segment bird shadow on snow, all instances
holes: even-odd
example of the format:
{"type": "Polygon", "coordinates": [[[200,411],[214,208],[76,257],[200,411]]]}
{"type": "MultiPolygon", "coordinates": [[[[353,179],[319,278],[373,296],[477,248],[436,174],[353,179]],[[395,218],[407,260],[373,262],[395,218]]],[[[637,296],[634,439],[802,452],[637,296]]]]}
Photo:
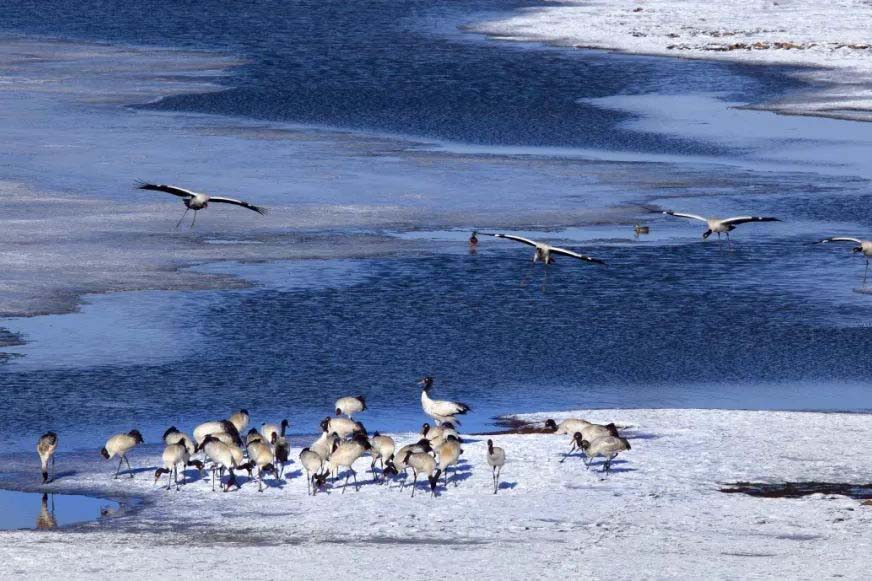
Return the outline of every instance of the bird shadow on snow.
{"type": "MultiPolygon", "coordinates": [[[[138,468],[135,468],[131,470],[123,470],[118,473],[118,477],[134,475],[149,472],[154,473],[156,467],[142,467],[138,468]]],[[[113,473],[114,476],[114,470],[113,473]]]]}
{"type": "Polygon", "coordinates": [[[516,488],[519,484],[516,482],[500,482],[498,488],[500,490],[504,490],[504,489],[508,490],[516,488]]]}
{"type": "Polygon", "coordinates": [[[298,469],[291,472],[286,472],[283,476],[283,480],[290,481],[303,476],[303,471],[298,469]]]}

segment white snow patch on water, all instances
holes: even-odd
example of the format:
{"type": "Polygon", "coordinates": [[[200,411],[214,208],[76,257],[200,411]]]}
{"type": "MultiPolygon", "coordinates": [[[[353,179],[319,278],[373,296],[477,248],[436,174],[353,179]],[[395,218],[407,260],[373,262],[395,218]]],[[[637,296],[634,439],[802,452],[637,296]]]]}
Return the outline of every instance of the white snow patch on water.
{"type": "Polygon", "coordinates": [[[748,2],[740,0],[713,2],[702,0],[568,0],[544,4],[541,8],[527,9],[505,19],[478,24],[472,29],[498,38],[547,42],[559,45],[624,51],[630,53],[810,67],[797,74],[822,86],[813,93],[796,96],[767,106],[783,112],[872,120],[872,43],[869,36],[869,23],[872,18],[872,4],[862,0],[819,0],[748,2]]]}

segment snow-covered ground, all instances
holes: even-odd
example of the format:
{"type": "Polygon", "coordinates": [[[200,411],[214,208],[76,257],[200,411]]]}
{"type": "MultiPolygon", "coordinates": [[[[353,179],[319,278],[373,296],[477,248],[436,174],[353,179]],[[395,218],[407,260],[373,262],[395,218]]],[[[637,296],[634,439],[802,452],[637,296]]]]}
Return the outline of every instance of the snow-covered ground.
{"type": "MultiPolygon", "coordinates": [[[[135,451],[130,458],[139,471],[134,479],[111,480],[112,465],[98,462],[97,454],[59,456],[60,479],[50,488],[114,496],[137,495],[146,498],[140,510],[63,531],[0,532],[0,572],[5,576],[84,578],[130,576],[134,578],[185,575],[213,577],[384,578],[501,577],[510,579],[551,578],[773,578],[864,577],[867,573],[872,509],[851,498],[816,495],[798,499],[767,499],[719,492],[721,484],[737,481],[799,481],[866,482],[872,467],[866,444],[872,436],[871,415],[701,410],[603,410],[523,416],[525,420],[579,416],[600,422],[615,421],[631,441],[632,450],[617,460],[609,478],[586,468],[577,457],[558,463],[569,438],[547,434],[492,435],[508,453],[501,492],[492,495],[490,471],[484,461],[487,436],[468,436],[457,488],[451,483],[432,499],[422,487],[416,496],[375,484],[363,472],[370,459],[359,460],[362,489],[307,496],[297,461],[289,467],[287,479],[259,494],[255,483],[245,482],[240,491],[212,493],[207,481],[195,481],[174,493],[152,486],[152,470],[158,459],[157,445],[135,451]]],[[[5,460],[4,484],[37,489],[38,467],[31,460],[5,460]]],[[[412,434],[400,434],[400,441],[412,440],[412,434]]],[[[294,460],[302,440],[295,438],[294,460]]]]}
{"type": "Polygon", "coordinates": [[[642,54],[817,67],[796,73],[819,84],[819,90],[796,96],[766,106],[787,113],[821,115],[872,121],[872,38],[869,33],[872,16],[872,3],[865,0],[776,0],[760,1],[728,0],[717,2],[702,0],[562,0],[541,7],[522,11],[508,18],[476,25],[472,29],[500,38],[540,41],[560,45],[613,50],[642,54]]]}

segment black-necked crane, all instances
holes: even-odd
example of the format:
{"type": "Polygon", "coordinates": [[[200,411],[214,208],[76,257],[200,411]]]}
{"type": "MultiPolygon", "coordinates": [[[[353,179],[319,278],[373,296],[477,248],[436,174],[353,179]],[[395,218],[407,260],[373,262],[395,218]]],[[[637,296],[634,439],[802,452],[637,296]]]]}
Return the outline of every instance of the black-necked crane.
{"type": "Polygon", "coordinates": [[[196,449],[196,443],[189,437],[174,426],[172,426],[166,430],[163,435],[163,440],[165,445],[177,444],[180,443],[184,445],[190,455],[194,454],[196,449]]]}
{"type": "Polygon", "coordinates": [[[194,440],[197,445],[201,444],[207,435],[212,435],[219,439],[223,439],[234,443],[239,446],[243,444],[239,433],[234,424],[228,420],[216,420],[202,423],[195,427],[193,434],[194,440]]]}
{"type": "Polygon", "coordinates": [[[405,463],[405,459],[409,452],[416,453],[423,453],[432,454],[433,450],[430,441],[425,438],[421,438],[417,442],[403,446],[394,455],[393,459],[389,461],[397,477],[402,473],[401,490],[404,489],[407,476],[407,469],[409,468],[405,463]]]}
{"type": "Polygon", "coordinates": [[[257,469],[258,491],[263,492],[263,477],[264,473],[275,473],[276,471],[273,463],[275,459],[273,449],[265,442],[261,440],[248,445],[247,450],[250,461],[245,465],[239,465],[240,468],[250,469],[256,467],[257,469]]]}
{"type": "Polygon", "coordinates": [[[242,200],[227,197],[213,196],[170,185],[162,184],[140,183],[138,189],[164,192],[181,198],[186,208],[185,212],[176,225],[177,229],[188,212],[194,210],[194,216],[191,224],[192,228],[195,224],[197,212],[208,207],[209,203],[225,203],[240,206],[251,210],[263,215],[267,213],[267,209],[263,207],[254,205],[242,200]]]}
{"type": "Polygon", "coordinates": [[[225,470],[228,470],[230,475],[226,485],[222,485],[223,491],[227,492],[231,486],[237,485],[238,486],[234,470],[239,467],[236,457],[230,446],[220,441],[214,436],[210,434],[206,436],[198,446],[197,451],[203,450],[208,459],[212,461],[212,490],[214,493],[215,487],[215,474],[217,469],[220,473],[219,482],[223,478],[225,470]]]}
{"type": "Polygon", "coordinates": [[[583,440],[592,441],[597,438],[605,436],[620,436],[614,423],[605,425],[591,424],[574,433],[570,443],[571,445],[569,450],[559,462],[562,463],[576,450],[581,450],[581,443],[583,440]]]}
{"type": "Polygon", "coordinates": [[[290,449],[290,444],[288,440],[284,435],[280,435],[273,433],[271,443],[275,461],[274,464],[278,478],[281,479],[283,475],[285,464],[289,461],[290,449]]]}
{"type": "Polygon", "coordinates": [[[336,468],[337,474],[339,469],[345,467],[348,471],[342,490],[343,495],[349,478],[353,476],[356,490],[359,490],[359,485],[356,479],[356,472],[353,468],[354,462],[362,456],[367,451],[371,450],[371,445],[365,435],[359,433],[355,433],[354,438],[348,441],[335,441],[333,450],[327,459],[326,464],[328,472],[336,468]]]}
{"type": "Polygon", "coordinates": [[[347,418],[341,417],[333,417],[327,416],[320,424],[323,432],[334,434],[341,438],[356,434],[360,434],[366,436],[367,432],[363,424],[347,418]]]}
{"type": "Polygon", "coordinates": [[[533,263],[541,262],[546,265],[551,264],[555,262],[552,255],[558,255],[565,256],[593,263],[606,265],[605,261],[567,249],[551,245],[544,242],[532,240],[524,237],[506,234],[499,234],[481,233],[485,235],[511,240],[531,246],[535,248],[534,254],[532,258],[533,263]]]}
{"type": "Polygon", "coordinates": [[[332,451],[334,443],[339,437],[334,433],[327,431],[325,423],[321,422],[322,432],[318,439],[308,447],[311,451],[319,455],[323,461],[327,459],[332,451]]]}
{"type": "Polygon", "coordinates": [[[261,434],[267,442],[272,443],[274,436],[284,438],[286,433],[287,427],[289,426],[289,422],[287,419],[283,419],[279,425],[268,423],[263,423],[260,430],[261,434]]]}
{"type": "MultiPolygon", "coordinates": [[[[542,286],[543,293],[546,289],[548,270],[547,266],[555,262],[554,255],[560,255],[569,257],[592,263],[606,265],[605,261],[564,248],[555,246],[544,242],[534,240],[519,236],[506,234],[499,234],[483,233],[481,234],[516,241],[534,247],[535,249],[531,264],[535,267],[536,262],[543,262],[544,268],[542,286]]],[[[525,286],[525,279],[522,279],[521,286],[525,286]]]]}
{"type": "Polygon", "coordinates": [[[487,451],[486,458],[488,465],[492,467],[494,494],[497,494],[499,486],[499,481],[501,470],[505,463],[506,457],[504,449],[499,447],[495,447],[492,440],[490,438],[487,442],[487,451]]]}
{"type": "Polygon", "coordinates": [[[422,386],[421,401],[423,412],[441,424],[444,422],[454,422],[455,416],[468,413],[471,409],[467,404],[443,400],[434,400],[429,397],[428,391],[432,388],[434,380],[430,375],[422,379],[418,384],[422,386]]]}
{"type": "Polygon", "coordinates": [[[375,475],[375,467],[377,462],[381,462],[381,466],[383,473],[387,462],[390,461],[394,454],[396,445],[394,440],[389,436],[383,435],[376,431],[370,440],[372,448],[372,453],[371,472],[375,475]]]}
{"type": "Polygon", "coordinates": [[[38,439],[37,446],[37,451],[41,462],[42,478],[42,483],[47,483],[54,479],[55,469],[55,461],[54,457],[59,441],[57,434],[50,431],[44,434],[38,439]],[[50,462],[51,466],[51,479],[49,479],[48,468],[50,462]]]}
{"type": "Polygon", "coordinates": [[[850,250],[854,253],[862,253],[865,258],[866,265],[863,278],[863,285],[865,286],[869,269],[870,256],[872,258],[872,240],[866,240],[850,237],[831,237],[817,241],[816,244],[835,242],[851,242],[857,245],[850,250]]]}
{"type": "Polygon", "coordinates": [[[606,458],[602,470],[607,474],[609,473],[612,461],[621,452],[630,450],[631,447],[627,439],[620,437],[608,435],[596,438],[592,441],[582,440],[580,444],[581,448],[590,460],[587,464],[588,469],[594,458],[600,456],[606,458]]]}
{"type": "Polygon", "coordinates": [[[318,485],[323,481],[318,482],[314,479],[321,474],[324,462],[324,459],[317,453],[307,447],[302,450],[299,457],[301,464],[306,471],[307,481],[307,493],[316,494],[318,485]]]}
{"type": "Polygon", "coordinates": [[[459,438],[452,434],[448,434],[445,438],[443,443],[437,448],[439,469],[444,473],[445,485],[447,488],[448,480],[448,469],[454,466],[454,476],[453,476],[455,487],[457,486],[457,469],[456,467],[463,452],[459,438]]]}
{"type": "Polygon", "coordinates": [[[583,419],[569,418],[571,419],[562,420],[559,424],[553,419],[547,419],[544,424],[545,428],[550,430],[554,433],[560,435],[565,434],[572,435],[576,432],[581,431],[588,426],[592,425],[592,423],[583,419]]]}
{"type": "Polygon", "coordinates": [[[156,469],[155,474],[155,484],[157,484],[162,474],[168,474],[168,481],[166,489],[170,490],[174,481],[178,492],[180,485],[178,477],[178,468],[180,464],[183,467],[190,465],[202,470],[204,465],[198,460],[190,460],[190,453],[184,442],[167,444],[162,454],[162,459],[164,466],[156,469]]]}
{"type": "Polygon", "coordinates": [[[249,423],[250,417],[248,410],[244,409],[240,409],[240,410],[232,414],[228,419],[234,426],[239,434],[243,432],[249,423]]]}
{"type": "Polygon", "coordinates": [[[134,429],[127,433],[123,433],[114,435],[108,439],[105,446],[99,451],[103,458],[108,461],[114,456],[119,456],[119,463],[114,478],[118,478],[122,463],[126,462],[130,473],[130,478],[134,477],[132,469],[126,454],[138,445],[143,443],[143,439],[141,434],[138,430],[134,429]]]}
{"type": "Polygon", "coordinates": [[[437,466],[435,459],[430,454],[423,452],[415,452],[408,450],[401,461],[405,466],[412,469],[414,477],[412,487],[412,492],[411,496],[414,497],[417,483],[417,478],[419,473],[427,475],[432,495],[436,497],[436,488],[441,471],[437,466]]]}
{"type": "Polygon", "coordinates": [[[353,414],[360,413],[366,410],[367,408],[364,396],[347,396],[336,399],[335,406],[335,412],[336,416],[345,415],[349,418],[352,418],[353,414]]]}
{"type": "Polygon", "coordinates": [[[772,222],[781,221],[780,219],[772,217],[750,216],[738,216],[724,219],[708,218],[699,215],[669,211],[664,211],[663,214],[672,216],[697,220],[707,223],[707,229],[703,234],[703,239],[707,239],[712,233],[716,233],[719,239],[723,232],[726,236],[727,240],[730,244],[730,237],[729,233],[737,226],[742,224],[756,222],[772,222]]]}

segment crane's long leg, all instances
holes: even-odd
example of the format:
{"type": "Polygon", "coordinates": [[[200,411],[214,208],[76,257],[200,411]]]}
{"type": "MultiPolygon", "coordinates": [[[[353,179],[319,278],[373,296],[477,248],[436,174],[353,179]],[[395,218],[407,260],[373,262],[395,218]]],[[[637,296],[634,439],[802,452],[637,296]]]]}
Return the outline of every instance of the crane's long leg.
{"type": "Polygon", "coordinates": [[[347,486],[348,480],[350,478],[351,474],[351,470],[349,468],[349,472],[346,476],[346,479],[345,479],[341,494],[344,494],[345,490],[347,486]]]}
{"type": "Polygon", "coordinates": [[[186,207],[186,209],[182,216],[177,223],[176,226],[177,230],[179,228],[186,215],[190,209],[186,207]]]}
{"type": "Polygon", "coordinates": [[[134,478],[134,474],[133,473],[132,468],[129,462],[129,458],[128,460],[126,456],[127,455],[123,456],[124,460],[127,465],[130,475],[131,478],[134,478]]]}
{"type": "Polygon", "coordinates": [[[565,456],[561,459],[560,463],[562,463],[575,451],[576,447],[575,441],[573,439],[570,450],[563,455],[565,456]]]}
{"type": "Polygon", "coordinates": [[[123,458],[119,458],[119,463],[114,477],[116,480],[120,472],[123,461],[123,458]]]}
{"type": "Polygon", "coordinates": [[[729,232],[730,231],[726,232],[726,236],[728,244],[728,248],[732,249],[731,244],[731,240],[729,232]]]}
{"type": "Polygon", "coordinates": [[[410,496],[414,497],[415,493],[416,486],[417,480],[417,471],[413,469],[414,478],[412,488],[412,495],[410,496]]]}
{"type": "Polygon", "coordinates": [[[194,210],[194,213],[191,225],[191,228],[193,228],[195,224],[198,210],[194,210]]]}
{"type": "Polygon", "coordinates": [[[355,487],[356,491],[359,491],[360,487],[357,480],[356,479],[356,473],[353,469],[349,468],[353,477],[355,487]]]}

